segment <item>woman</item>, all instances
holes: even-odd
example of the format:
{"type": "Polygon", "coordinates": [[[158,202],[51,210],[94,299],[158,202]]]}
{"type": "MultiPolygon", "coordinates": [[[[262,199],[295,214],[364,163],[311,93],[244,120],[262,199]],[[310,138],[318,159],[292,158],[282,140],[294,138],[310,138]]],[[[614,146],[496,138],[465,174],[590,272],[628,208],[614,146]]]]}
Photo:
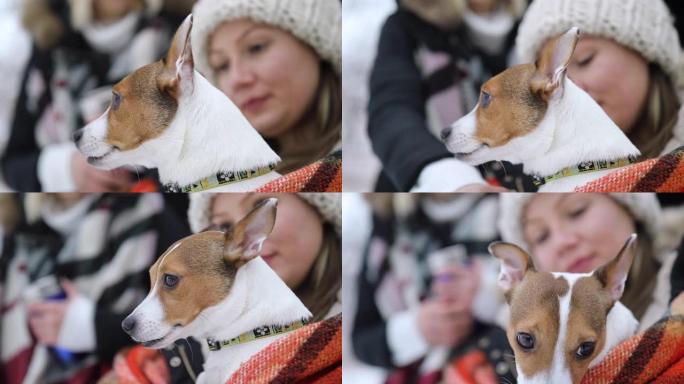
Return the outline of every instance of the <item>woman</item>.
{"type": "Polygon", "coordinates": [[[680,76],[680,40],[673,24],[673,19],[665,3],[661,0],[605,0],[601,1],[585,0],[539,0],[532,3],[522,21],[516,41],[520,59],[524,62],[536,61],[544,42],[561,34],[574,25],[583,32],[568,68],[568,76],[595,100],[640,150],[644,159],[657,157],[684,145],[684,121],[678,118],[681,103],[676,90],[680,76]]]}
{"type": "Polygon", "coordinates": [[[192,31],[193,49],[197,69],[232,100],[262,136],[266,138],[282,159],[276,171],[287,173],[305,166],[341,149],[341,20],[340,3],[336,0],[253,1],[249,0],[201,0],[193,8],[194,22],[192,31]]]}
{"type": "Polygon", "coordinates": [[[638,251],[629,273],[621,302],[627,306],[640,321],[640,329],[647,328],[664,315],[670,298],[670,274],[675,255],[674,251],[658,245],[660,206],[654,194],[579,194],[501,194],[501,210],[499,226],[503,240],[522,246],[530,253],[536,268],[542,271],[585,273],[594,270],[615,257],[631,233],[637,233],[638,251]]]}
{"type": "Polygon", "coordinates": [[[188,216],[194,233],[209,228],[224,228],[229,227],[243,217],[259,202],[265,198],[275,196],[279,199],[275,225],[272,232],[263,244],[262,256],[265,260],[311,311],[315,321],[334,316],[341,312],[340,292],[341,286],[341,204],[339,194],[324,193],[280,194],[274,195],[225,193],[223,194],[192,194],[188,216]]]}

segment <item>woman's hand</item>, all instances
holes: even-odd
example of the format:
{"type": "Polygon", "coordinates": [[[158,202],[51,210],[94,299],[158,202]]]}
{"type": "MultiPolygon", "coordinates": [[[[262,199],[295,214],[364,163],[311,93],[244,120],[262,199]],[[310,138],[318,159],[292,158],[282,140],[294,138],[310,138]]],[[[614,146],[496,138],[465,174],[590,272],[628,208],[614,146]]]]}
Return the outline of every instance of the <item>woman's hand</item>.
{"type": "Polygon", "coordinates": [[[28,320],[30,329],[37,339],[38,343],[50,346],[54,346],[57,344],[64,317],[71,302],[78,294],[74,285],[69,281],[63,280],[62,286],[67,296],[65,300],[52,301],[46,300],[34,302],[28,305],[28,320]]]}

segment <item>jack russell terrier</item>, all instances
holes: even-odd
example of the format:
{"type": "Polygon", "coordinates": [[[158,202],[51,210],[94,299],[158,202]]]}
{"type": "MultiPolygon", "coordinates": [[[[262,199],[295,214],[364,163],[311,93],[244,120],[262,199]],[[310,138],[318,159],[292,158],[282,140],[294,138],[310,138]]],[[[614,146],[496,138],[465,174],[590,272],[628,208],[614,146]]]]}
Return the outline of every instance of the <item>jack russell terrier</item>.
{"type": "Polygon", "coordinates": [[[193,15],[189,15],[176,32],[166,58],[142,67],[126,77],[114,86],[110,105],[103,115],[74,134],[77,147],[88,159],[89,164],[102,169],[111,169],[126,165],[138,165],[157,169],[166,192],[193,192],[212,188],[216,191],[251,191],[281,176],[273,170],[280,159],[231,101],[194,69],[190,38],[193,15]]]}
{"type": "Polygon", "coordinates": [[[597,179],[615,169],[635,162],[640,152],[594,100],[566,76],[566,70],[578,40],[579,32],[578,28],[572,28],[563,35],[545,45],[537,63],[514,66],[487,81],[482,87],[478,104],[471,112],[443,130],[441,136],[448,149],[461,159],[472,166],[495,160],[505,160],[514,163],[522,163],[524,172],[535,176],[535,183],[541,191],[569,191],[592,180],[597,179]]]}
{"type": "Polygon", "coordinates": [[[141,304],[122,322],[122,328],[136,341],[147,347],[159,349],[170,345],[176,340],[192,336],[199,340],[206,340],[209,350],[204,366],[204,371],[198,378],[198,383],[223,383],[249,358],[290,331],[301,328],[313,315],[259,255],[262,243],[270,233],[275,221],[277,199],[271,198],[264,201],[227,232],[213,231],[202,232],[182,239],[171,246],[150,269],[151,291],[141,304]]]}
{"type": "Polygon", "coordinates": [[[500,259],[501,263],[499,282],[510,308],[510,317],[507,329],[507,338],[514,351],[519,383],[579,383],[587,370],[600,362],[612,348],[635,333],[638,323],[629,309],[618,301],[622,295],[628,273],[635,255],[636,234],[632,234],[614,259],[592,273],[553,273],[536,271],[529,256],[520,248],[510,243],[494,242],[489,248],[491,254],[500,259]]]}

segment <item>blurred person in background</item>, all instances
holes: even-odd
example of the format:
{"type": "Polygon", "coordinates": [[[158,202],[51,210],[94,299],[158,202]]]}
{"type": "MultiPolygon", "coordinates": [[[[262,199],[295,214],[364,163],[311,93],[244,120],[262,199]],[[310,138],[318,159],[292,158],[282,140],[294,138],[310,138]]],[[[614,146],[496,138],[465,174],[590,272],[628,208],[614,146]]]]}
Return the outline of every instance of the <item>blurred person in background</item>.
{"type": "Polygon", "coordinates": [[[472,109],[476,103],[481,84],[490,77],[507,68],[518,21],[527,5],[526,0],[439,0],[433,1],[397,0],[398,9],[386,19],[380,35],[377,52],[370,78],[370,98],[368,108],[368,133],[375,153],[382,163],[382,169],[375,186],[376,191],[399,191],[444,192],[453,191],[468,184],[482,182],[483,178],[502,184],[509,188],[522,189],[531,186],[530,180],[522,175],[521,168],[499,163],[482,167],[480,171],[454,158],[438,137],[441,130],[472,109]],[[444,174],[455,175],[445,180],[444,174]]]}
{"type": "Polygon", "coordinates": [[[373,208],[372,229],[358,278],[357,309],[352,332],[353,349],[360,361],[389,370],[388,383],[434,383],[459,377],[465,382],[494,383],[514,380],[512,354],[503,329],[497,327],[502,297],[496,289],[497,263],[488,253],[487,248],[490,242],[497,239],[495,220],[498,208],[496,196],[476,194],[373,194],[368,197],[373,208]]]}
{"type": "Polygon", "coordinates": [[[127,191],[135,181],[134,175],[123,169],[108,171],[99,170],[87,164],[86,160],[76,149],[72,139],[72,133],[103,113],[111,98],[111,86],[134,70],[159,58],[166,51],[171,31],[160,18],[154,17],[162,5],[162,0],[23,0],[22,20],[32,39],[31,55],[23,73],[7,145],[0,161],[3,175],[9,187],[18,191],[127,191]]]}
{"type": "Polygon", "coordinates": [[[5,233],[0,269],[0,300],[2,307],[0,326],[2,332],[0,378],[3,383],[70,383],[95,382],[111,365],[112,357],[120,348],[134,343],[122,330],[120,323],[149,292],[148,268],[172,243],[189,233],[185,222],[167,208],[161,194],[91,194],[67,193],[55,194],[35,193],[23,195],[5,195],[0,213],[5,233]]]}

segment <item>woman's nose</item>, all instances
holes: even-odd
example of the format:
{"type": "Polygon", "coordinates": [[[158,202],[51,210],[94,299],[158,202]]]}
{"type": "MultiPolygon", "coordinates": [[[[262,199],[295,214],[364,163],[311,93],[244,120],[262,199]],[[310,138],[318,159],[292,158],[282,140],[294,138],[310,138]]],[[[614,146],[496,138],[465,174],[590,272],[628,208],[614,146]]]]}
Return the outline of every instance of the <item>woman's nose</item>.
{"type": "Polygon", "coordinates": [[[228,84],[229,88],[234,90],[239,88],[250,84],[254,82],[255,78],[254,72],[250,66],[242,63],[234,63],[229,72],[228,77],[228,84]]]}

